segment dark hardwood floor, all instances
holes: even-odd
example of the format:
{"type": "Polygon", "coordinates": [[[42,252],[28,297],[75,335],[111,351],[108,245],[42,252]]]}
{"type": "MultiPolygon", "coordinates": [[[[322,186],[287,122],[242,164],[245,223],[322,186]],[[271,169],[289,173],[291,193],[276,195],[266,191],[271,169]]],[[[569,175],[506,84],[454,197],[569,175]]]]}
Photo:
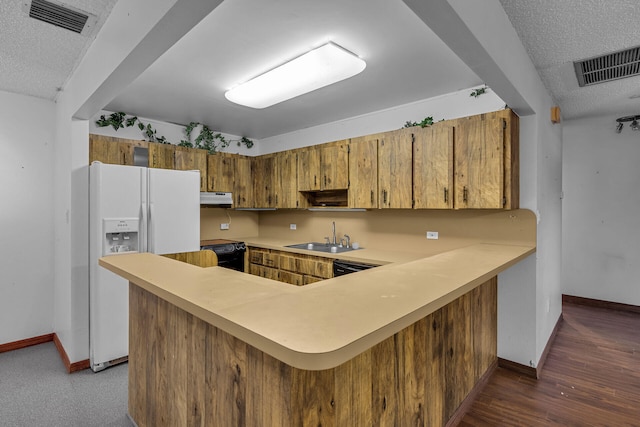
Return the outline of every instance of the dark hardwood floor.
{"type": "Polygon", "coordinates": [[[462,427],[481,426],[640,426],[640,314],[566,303],[562,306],[564,320],[553,343],[539,381],[502,368],[497,369],[482,392],[474,402],[470,410],[458,425],[462,427]]]}

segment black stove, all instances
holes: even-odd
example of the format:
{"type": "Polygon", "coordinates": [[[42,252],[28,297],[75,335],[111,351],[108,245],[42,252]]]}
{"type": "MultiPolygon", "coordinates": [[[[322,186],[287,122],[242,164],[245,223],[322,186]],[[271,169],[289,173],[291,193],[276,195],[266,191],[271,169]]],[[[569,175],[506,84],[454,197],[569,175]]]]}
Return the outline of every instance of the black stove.
{"type": "Polygon", "coordinates": [[[244,257],[246,250],[246,246],[244,242],[221,239],[216,239],[210,240],[201,241],[201,250],[211,250],[216,253],[218,260],[218,266],[244,272],[244,257]]]}

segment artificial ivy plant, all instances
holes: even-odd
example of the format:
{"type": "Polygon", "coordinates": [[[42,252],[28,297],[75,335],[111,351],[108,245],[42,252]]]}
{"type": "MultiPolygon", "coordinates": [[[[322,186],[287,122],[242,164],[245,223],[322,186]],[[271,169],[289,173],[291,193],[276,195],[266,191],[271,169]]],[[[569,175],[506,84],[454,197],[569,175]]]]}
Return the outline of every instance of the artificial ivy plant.
{"type": "MultiPolygon", "coordinates": [[[[244,145],[248,148],[252,148],[254,143],[251,139],[244,137],[238,140],[230,140],[224,137],[220,132],[216,132],[206,125],[196,122],[190,122],[185,128],[186,139],[181,140],[178,146],[205,149],[211,154],[229,146],[231,142],[237,142],[237,146],[244,145]],[[200,132],[192,142],[192,132],[201,125],[200,132]]],[[[119,128],[137,126],[148,141],[166,144],[171,144],[164,136],[158,136],[156,130],[149,124],[145,124],[137,116],[127,116],[127,114],[122,112],[116,112],[107,116],[103,115],[95,122],[98,127],[105,127],[110,126],[117,131],[119,128]]]]}
{"type": "MultiPolygon", "coordinates": [[[[425,117],[422,121],[418,122],[408,121],[404,123],[404,128],[414,127],[415,126],[419,126],[423,128],[433,125],[434,121],[432,116],[428,116],[430,117],[425,117]]],[[[470,94],[471,97],[477,98],[485,93],[489,90],[488,86],[484,86],[473,90],[470,94]]]]}

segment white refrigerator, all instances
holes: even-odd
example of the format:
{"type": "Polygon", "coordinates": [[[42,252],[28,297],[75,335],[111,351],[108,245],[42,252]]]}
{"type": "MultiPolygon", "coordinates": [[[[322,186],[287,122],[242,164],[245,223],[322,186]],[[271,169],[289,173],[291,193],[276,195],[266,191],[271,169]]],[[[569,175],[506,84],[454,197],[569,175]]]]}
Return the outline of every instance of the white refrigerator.
{"type": "Polygon", "coordinates": [[[97,372],[128,359],[128,281],[99,266],[98,259],[104,256],[117,256],[124,253],[149,252],[160,254],[195,251],[199,250],[200,240],[200,171],[184,171],[104,164],[94,161],[90,166],[89,277],[90,364],[93,371],[97,372]]]}

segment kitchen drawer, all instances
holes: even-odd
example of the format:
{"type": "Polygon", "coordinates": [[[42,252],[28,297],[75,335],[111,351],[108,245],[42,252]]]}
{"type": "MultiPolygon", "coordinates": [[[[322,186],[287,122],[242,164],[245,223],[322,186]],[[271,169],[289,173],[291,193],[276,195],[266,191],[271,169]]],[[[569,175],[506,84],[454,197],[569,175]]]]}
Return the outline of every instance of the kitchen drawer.
{"type": "Polygon", "coordinates": [[[279,273],[279,280],[283,282],[298,286],[301,286],[305,284],[304,281],[304,276],[301,274],[294,273],[289,271],[282,271],[282,269],[279,273]]]}
{"type": "Polygon", "coordinates": [[[275,280],[279,280],[279,270],[277,269],[263,266],[254,264],[250,264],[250,271],[249,269],[250,274],[256,275],[265,278],[275,280]]]}
{"type": "Polygon", "coordinates": [[[257,264],[262,265],[264,262],[264,256],[267,252],[267,251],[256,249],[250,248],[249,253],[249,262],[253,264],[257,264]]]}
{"type": "Polygon", "coordinates": [[[333,278],[333,260],[322,259],[317,261],[316,260],[314,272],[310,274],[312,274],[315,276],[327,279],[329,278],[333,278]]]}

